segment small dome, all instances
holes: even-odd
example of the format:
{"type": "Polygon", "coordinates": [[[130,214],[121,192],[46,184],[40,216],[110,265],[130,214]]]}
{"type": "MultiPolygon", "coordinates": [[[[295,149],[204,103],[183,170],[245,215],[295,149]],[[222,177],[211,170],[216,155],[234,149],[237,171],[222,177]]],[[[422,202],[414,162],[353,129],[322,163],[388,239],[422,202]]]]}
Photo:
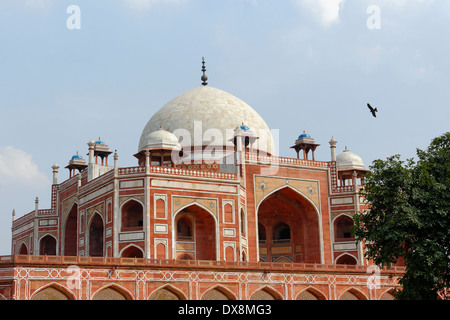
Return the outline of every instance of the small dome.
{"type": "Polygon", "coordinates": [[[311,138],[311,135],[307,134],[308,133],[304,133],[302,134],[298,137],[299,139],[304,138],[311,138]]]}
{"type": "Polygon", "coordinates": [[[82,157],[78,154],[75,155],[71,157],[73,158],[71,158],[72,160],[77,159],[82,159],[82,157]]]}
{"type": "Polygon", "coordinates": [[[346,146],[344,151],[336,157],[336,158],[338,169],[361,169],[365,170],[364,164],[360,156],[356,155],[356,154],[349,151],[346,146]]]}
{"type": "Polygon", "coordinates": [[[163,149],[178,150],[182,150],[178,138],[172,133],[162,129],[158,130],[154,131],[147,135],[141,137],[139,145],[139,152],[143,150],[150,149],[163,149]]]}

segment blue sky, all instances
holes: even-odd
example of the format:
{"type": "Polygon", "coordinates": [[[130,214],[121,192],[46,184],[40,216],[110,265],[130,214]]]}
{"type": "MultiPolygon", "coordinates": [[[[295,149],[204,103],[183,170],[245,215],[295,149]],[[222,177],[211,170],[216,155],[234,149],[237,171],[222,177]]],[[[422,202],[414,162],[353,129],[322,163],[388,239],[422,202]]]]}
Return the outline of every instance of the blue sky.
{"type": "Polygon", "coordinates": [[[441,0],[119,0],[1,0],[0,9],[0,254],[10,254],[11,214],[14,207],[18,217],[34,209],[34,197],[39,196],[41,209],[50,208],[51,165],[55,162],[60,165],[59,181],[65,180],[69,174],[64,168],[74,153],[87,154],[87,141],[100,137],[113,149],[118,149],[120,166],[137,166],[134,156],[141,132],[153,113],[175,96],[200,85],[202,55],[206,58],[210,85],[233,94],[251,105],[266,121],[271,129],[280,129],[279,151],[281,156],[296,156],[290,146],[304,129],[321,144],[316,153],[316,160],[330,160],[329,141],[333,135],[338,142],[338,154],[346,147],[362,157],[367,168],[374,161],[397,153],[406,159],[415,155],[416,148],[425,149],[433,138],[449,131],[450,69],[450,2],[441,0]],[[80,7],[80,29],[68,30],[66,23],[70,4],[80,7]],[[370,29],[366,23],[373,15],[366,10],[374,4],[379,10],[380,29],[370,29]],[[372,118],[366,106],[367,101],[379,109],[378,118],[372,118]]]}

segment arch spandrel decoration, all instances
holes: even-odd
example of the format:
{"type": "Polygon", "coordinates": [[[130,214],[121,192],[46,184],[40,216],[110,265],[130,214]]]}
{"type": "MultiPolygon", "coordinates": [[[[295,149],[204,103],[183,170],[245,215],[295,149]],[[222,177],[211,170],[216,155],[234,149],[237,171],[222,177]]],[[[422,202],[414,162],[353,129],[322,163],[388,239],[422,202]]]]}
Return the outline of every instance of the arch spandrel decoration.
{"type": "Polygon", "coordinates": [[[62,221],[66,221],[67,218],[75,203],[76,204],[78,205],[78,199],[77,195],[73,195],[75,196],[72,196],[63,200],[62,203],[62,221]]]}
{"type": "Polygon", "coordinates": [[[99,214],[103,220],[105,220],[105,216],[104,214],[105,210],[105,206],[104,202],[100,202],[102,203],[97,204],[94,206],[87,209],[87,214],[86,221],[90,221],[95,213],[99,214]]]}
{"type": "Polygon", "coordinates": [[[188,206],[192,204],[196,204],[210,212],[217,218],[218,217],[217,206],[218,203],[217,199],[205,198],[183,197],[174,196],[173,198],[172,196],[172,214],[174,215],[183,208],[188,206]]]}
{"type": "Polygon", "coordinates": [[[301,194],[313,204],[316,208],[319,213],[320,211],[320,206],[319,185],[318,181],[314,181],[298,179],[280,177],[255,176],[255,201],[257,205],[269,194],[284,187],[289,187],[301,194]]]}

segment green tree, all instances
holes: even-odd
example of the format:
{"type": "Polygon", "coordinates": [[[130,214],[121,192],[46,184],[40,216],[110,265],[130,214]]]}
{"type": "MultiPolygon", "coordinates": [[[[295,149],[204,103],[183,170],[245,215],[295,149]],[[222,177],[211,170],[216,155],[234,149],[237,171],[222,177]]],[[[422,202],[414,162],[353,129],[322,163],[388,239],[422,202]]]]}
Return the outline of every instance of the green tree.
{"type": "Polygon", "coordinates": [[[406,271],[400,282],[403,288],[396,293],[396,299],[437,299],[439,293],[449,300],[450,276],[450,175],[450,131],[432,140],[426,151],[417,149],[417,162],[412,159],[403,162],[398,154],[383,160],[375,160],[370,167],[371,172],[366,175],[361,193],[370,203],[370,209],[354,216],[354,233],[357,241],[363,241],[366,247],[366,257],[379,266],[388,266],[397,262],[400,257],[404,259],[406,271]]]}

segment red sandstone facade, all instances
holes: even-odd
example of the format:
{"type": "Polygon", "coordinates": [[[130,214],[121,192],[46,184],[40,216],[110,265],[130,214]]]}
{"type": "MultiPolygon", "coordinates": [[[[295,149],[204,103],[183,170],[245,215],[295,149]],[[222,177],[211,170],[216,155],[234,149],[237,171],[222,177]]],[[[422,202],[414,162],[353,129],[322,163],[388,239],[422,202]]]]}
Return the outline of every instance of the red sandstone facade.
{"type": "Polygon", "coordinates": [[[234,150],[235,168],[225,173],[217,162],[178,164],[164,158],[172,149],[163,147],[142,149],[137,155],[139,166],[124,168],[118,166],[118,154],[114,153],[114,166],[108,166],[108,157],[111,153],[103,142],[89,142],[89,164],[76,155],[69,164],[70,178],[62,183],[57,182],[58,168],[55,164],[50,209],[40,209],[37,198],[35,210],[13,221],[11,256],[0,257],[0,297],[7,299],[188,299],[379,299],[392,298],[391,294],[404,268],[398,267],[382,271],[371,268],[363,255],[363,247],[355,242],[350,230],[353,214],[368,207],[358,194],[365,168],[342,162],[335,155],[336,140],[331,139],[331,161],[307,160],[307,147],[318,146],[312,142],[300,145],[296,151],[304,150],[304,159],[264,156],[249,148],[239,149],[239,142],[234,150]]]}

